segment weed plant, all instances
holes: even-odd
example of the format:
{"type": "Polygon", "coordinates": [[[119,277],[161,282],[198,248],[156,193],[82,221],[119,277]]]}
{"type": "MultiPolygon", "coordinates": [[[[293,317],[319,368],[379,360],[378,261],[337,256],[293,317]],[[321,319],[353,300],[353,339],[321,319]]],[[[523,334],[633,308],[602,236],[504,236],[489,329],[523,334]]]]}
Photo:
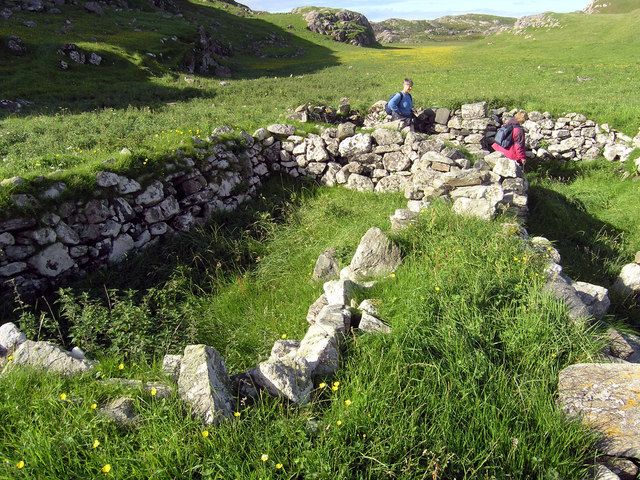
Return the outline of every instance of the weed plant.
{"type": "MultiPolygon", "coordinates": [[[[540,293],[542,262],[534,253],[524,250],[518,237],[508,235],[499,223],[456,217],[445,204],[436,204],[407,230],[395,236],[405,256],[403,264],[394,274],[381,279],[371,294],[393,333],[379,336],[350,332],[342,355],[343,365],[336,377],[317,380],[311,404],[297,407],[263,395],[254,402],[239,401],[234,419],[217,427],[202,425],[175,394],[165,400],[137,389],[102,381],[112,377],[158,380],[158,355],[150,361],[128,357],[129,347],[104,350],[97,372],[74,378],[64,378],[10,365],[0,377],[0,459],[0,478],[246,478],[403,478],[580,478],[593,454],[594,436],[579,424],[564,420],[555,401],[558,372],[567,365],[592,358],[600,346],[586,326],[569,320],[562,306],[540,293]],[[135,427],[120,427],[95,412],[110,400],[123,394],[133,398],[141,420],[135,427]]],[[[175,310],[198,327],[193,340],[212,344],[222,352],[232,374],[265,359],[273,342],[286,334],[289,339],[301,338],[306,330],[306,308],[321,292],[321,285],[308,279],[314,260],[325,247],[336,246],[342,267],[349,261],[363,233],[371,226],[388,227],[388,217],[403,200],[399,196],[364,194],[338,188],[291,192],[279,222],[270,222],[269,233],[261,238],[260,262],[237,264],[215,279],[196,274],[190,287],[168,281],[165,289],[177,288],[175,310]]],[[[203,265],[217,263],[208,245],[190,246],[199,258],[190,263],[183,258],[175,265],[175,278],[186,280],[203,265]]],[[[111,297],[124,307],[111,307],[111,315],[127,319],[128,301],[111,297]]],[[[255,239],[246,238],[248,252],[255,248],[255,239]]]]}

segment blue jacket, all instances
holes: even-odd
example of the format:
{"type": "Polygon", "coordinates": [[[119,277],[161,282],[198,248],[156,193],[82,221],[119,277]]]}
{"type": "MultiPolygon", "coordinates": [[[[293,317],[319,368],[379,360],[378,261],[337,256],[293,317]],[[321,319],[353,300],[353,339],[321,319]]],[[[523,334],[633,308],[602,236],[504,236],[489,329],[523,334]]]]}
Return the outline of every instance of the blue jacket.
{"type": "Polygon", "coordinates": [[[399,114],[405,116],[410,116],[412,113],[413,103],[411,94],[405,94],[402,92],[398,92],[389,100],[388,105],[390,110],[394,113],[399,114]]]}

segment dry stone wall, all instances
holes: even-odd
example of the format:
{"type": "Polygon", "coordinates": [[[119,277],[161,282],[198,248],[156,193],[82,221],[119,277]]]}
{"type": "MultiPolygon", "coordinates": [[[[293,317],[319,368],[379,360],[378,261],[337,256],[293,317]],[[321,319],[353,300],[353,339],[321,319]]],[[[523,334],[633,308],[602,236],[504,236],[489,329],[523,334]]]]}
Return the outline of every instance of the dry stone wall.
{"type": "MultiPolygon", "coordinates": [[[[528,183],[519,165],[498,153],[489,151],[497,126],[512,114],[504,109],[488,111],[485,102],[463,105],[458,112],[440,108],[422,112],[430,122],[432,134],[404,133],[393,129],[393,123],[384,124],[384,102],[378,102],[370,110],[365,121],[370,133],[356,133],[356,126],[349,122],[323,129],[321,134],[297,135],[294,125],[278,124],[257,130],[253,135],[219,126],[206,141],[195,137],[193,154],[177,150],[158,178],[129,178],[105,169],[96,175],[96,189],[92,197],[60,202],[46,212],[35,216],[11,218],[0,223],[0,288],[3,295],[12,295],[15,290],[26,296],[35,295],[92,271],[109,266],[164,239],[203,223],[216,211],[232,210],[255,194],[263,182],[277,171],[295,177],[309,177],[324,185],[371,192],[404,192],[406,198],[413,201],[426,201],[441,197],[451,201],[456,212],[488,219],[501,212],[510,211],[521,217],[526,216],[528,183]],[[460,147],[479,158],[473,165],[460,147]],[[237,140],[224,140],[222,135],[235,134],[237,140]]],[[[604,125],[599,126],[578,113],[554,120],[547,113],[531,112],[526,125],[529,156],[552,157],[565,160],[594,158],[603,149],[607,158],[625,160],[631,150],[631,139],[604,125]]],[[[41,201],[55,202],[67,186],[59,182],[39,195],[16,194],[11,197],[17,207],[37,207],[41,201]]],[[[21,177],[2,181],[2,189],[21,184],[21,177]]]]}

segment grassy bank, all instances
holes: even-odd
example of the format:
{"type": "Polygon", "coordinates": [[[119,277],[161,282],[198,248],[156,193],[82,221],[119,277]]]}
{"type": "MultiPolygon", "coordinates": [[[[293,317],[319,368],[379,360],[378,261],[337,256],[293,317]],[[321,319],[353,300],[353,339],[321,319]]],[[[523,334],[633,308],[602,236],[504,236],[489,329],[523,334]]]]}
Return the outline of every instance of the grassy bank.
{"type": "MultiPolygon", "coordinates": [[[[147,393],[99,382],[101,376],[158,379],[159,350],[179,351],[158,336],[157,355],[133,357],[130,346],[110,349],[125,332],[103,328],[115,336],[91,351],[103,361],[98,374],[70,380],[13,368],[0,377],[0,458],[9,460],[0,467],[1,478],[267,478],[509,478],[578,478],[592,455],[592,436],[581,427],[564,421],[554,400],[558,371],[567,365],[590,358],[599,348],[584,327],[572,323],[557,304],[541,294],[541,262],[534,254],[523,252],[519,239],[505,234],[499,223],[469,220],[453,215],[446,205],[435,205],[408,231],[396,237],[406,257],[395,275],[381,279],[372,296],[377,298],[381,316],[394,330],[389,336],[350,335],[343,355],[344,364],[338,375],[317,386],[312,404],[301,407],[262,397],[253,405],[237,404],[238,418],[218,428],[209,428],[188,416],[187,408],[178,398],[158,399],[147,393]],[[136,428],[122,428],[105,420],[90,407],[122,394],[132,395],[143,420],[136,428]],[[101,473],[107,463],[111,472],[101,473]]],[[[343,266],[349,261],[362,234],[372,225],[388,228],[388,217],[403,200],[395,195],[379,196],[336,189],[290,191],[277,221],[262,221],[260,245],[247,238],[226,254],[189,240],[173,247],[175,263],[161,288],[177,300],[152,318],[159,330],[174,308],[192,337],[180,340],[210,343],[221,351],[232,374],[265,359],[275,339],[301,337],[306,329],[306,308],[321,292],[321,286],[308,279],[315,258],[325,247],[336,246],[343,266]],[[238,250],[253,252],[248,260],[219,267],[218,277],[211,275],[222,257],[233,258],[238,250]]],[[[130,320],[133,306],[115,299],[101,301],[91,300],[109,310],[105,320],[115,323],[130,320]]],[[[77,302],[88,320],[97,309],[77,302]]],[[[134,290],[143,295],[146,288],[140,283],[134,290]]],[[[148,271],[159,271],[150,263],[148,271]]]]}

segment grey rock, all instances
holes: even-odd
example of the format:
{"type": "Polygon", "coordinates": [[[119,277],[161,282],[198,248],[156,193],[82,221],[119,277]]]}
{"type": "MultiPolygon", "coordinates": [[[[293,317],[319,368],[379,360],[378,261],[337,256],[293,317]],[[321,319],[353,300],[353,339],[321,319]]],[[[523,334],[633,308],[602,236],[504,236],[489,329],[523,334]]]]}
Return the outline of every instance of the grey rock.
{"type": "Polygon", "coordinates": [[[157,204],[164,199],[164,191],[162,183],[158,181],[154,181],[139,195],[137,196],[135,201],[137,205],[148,206],[152,206],[157,204]]]}
{"type": "Polygon", "coordinates": [[[50,278],[55,277],[73,267],[75,263],[73,259],[69,255],[68,248],[61,243],[55,243],[32,257],[28,262],[33,267],[42,275],[50,278]]]}
{"type": "Polygon", "coordinates": [[[128,427],[133,427],[139,424],[142,420],[140,416],[136,414],[134,398],[119,398],[98,409],[100,414],[116,424],[128,427]]]}
{"type": "Polygon", "coordinates": [[[182,360],[182,355],[165,355],[163,359],[162,366],[162,372],[169,377],[172,381],[177,383],[179,378],[180,372],[180,368],[182,360]]]}
{"type": "Polygon", "coordinates": [[[580,418],[582,422],[599,431],[604,436],[598,446],[600,451],[607,455],[640,459],[640,405],[637,400],[640,389],[640,365],[632,364],[575,364],[564,369],[559,373],[558,401],[567,415],[572,418],[580,418]]]}
{"type": "Polygon", "coordinates": [[[362,238],[350,264],[350,270],[356,278],[389,274],[397,269],[402,262],[399,246],[391,242],[388,238],[379,228],[373,227],[367,231],[362,238]]]}
{"type": "Polygon", "coordinates": [[[350,122],[346,122],[338,125],[337,132],[337,140],[341,141],[348,137],[355,136],[355,131],[356,125],[350,122]]]}
{"type": "Polygon", "coordinates": [[[486,102],[479,102],[471,104],[466,104],[462,105],[462,119],[467,120],[481,119],[487,117],[487,106],[486,102]]]}
{"type": "Polygon", "coordinates": [[[405,190],[410,183],[410,177],[406,175],[388,175],[379,179],[375,187],[375,193],[396,192],[401,192],[405,190]]]}
{"type": "Polygon", "coordinates": [[[604,287],[584,282],[574,282],[572,285],[578,295],[588,308],[592,316],[599,318],[603,317],[607,312],[611,303],[608,294],[608,290],[604,287]]]}
{"type": "Polygon", "coordinates": [[[12,277],[23,272],[29,268],[25,262],[12,262],[14,263],[9,263],[0,267],[0,277],[12,277]]]}
{"type": "Polygon", "coordinates": [[[180,212],[180,207],[175,197],[169,196],[163,201],[144,212],[144,218],[147,223],[152,224],[162,221],[166,221],[172,218],[180,212]]]}
{"type": "Polygon", "coordinates": [[[363,313],[358,327],[361,331],[372,334],[382,333],[387,334],[391,333],[391,328],[375,316],[365,311],[363,313]]]}
{"type": "Polygon", "coordinates": [[[96,224],[101,223],[111,216],[111,212],[110,211],[106,200],[91,200],[86,203],[84,210],[84,213],[86,217],[88,223],[92,224],[96,224]]]}
{"type": "Polygon", "coordinates": [[[616,279],[612,288],[618,295],[626,297],[640,293],[640,265],[636,263],[631,263],[624,266],[616,279]]]}
{"type": "Polygon", "coordinates": [[[607,331],[607,345],[604,350],[605,354],[615,357],[630,363],[640,363],[640,338],[636,335],[626,333],[624,334],[613,328],[609,328],[607,331]]]}
{"type": "Polygon", "coordinates": [[[582,321],[591,319],[593,317],[588,307],[582,300],[572,285],[573,281],[560,272],[548,280],[543,290],[549,293],[565,304],[570,318],[575,321],[582,321]]]}
{"type": "Polygon", "coordinates": [[[15,324],[9,322],[0,326],[0,345],[4,350],[6,352],[11,353],[22,344],[26,342],[27,340],[26,336],[21,332],[15,324]]]}
{"type": "Polygon", "coordinates": [[[52,228],[48,227],[44,227],[39,229],[28,232],[27,235],[30,238],[37,244],[41,246],[51,244],[55,242],[57,238],[56,232],[52,228]]]}
{"type": "Polygon", "coordinates": [[[374,186],[373,181],[369,178],[365,176],[357,174],[351,174],[348,179],[346,184],[346,188],[362,192],[374,192],[374,186]]]}
{"type": "Polygon", "coordinates": [[[90,13],[94,13],[100,15],[104,15],[104,12],[101,6],[96,2],[90,1],[92,2],[86,2],[84,5],[85,10],[90,13]]]}
{"type": "Polygon", "coordinates": [[[191,406],[194,412],[207,424],[218,424],[224,419],[232,418],[234,403],[231,393],[231,383],[223,359],[214,348],[203,345],[190,345],[185,348],[181,362],[178,383],[178,392],[181,398],[191,406]]]}
{"type": "Polygon", "coordinates": [[[501,153],[502,157],[497,159],[493,168],[493,172],[503,177],[509,178],[520,177],[522,176],[522,167],[516,162],[509,159],[502,154],[501,153]]]}
{"type": "Polygon", "coordinates": [[[112,172],[99,171],[96,175],[96,181],[97,185],[104,188],[118,185],[120,178],[120,176],[112,172]]]}
{"type": "Polygon", "coordinates": [[[285,136],[289,136],[295,134],[295,128],[293,125],[281,124],[275,124],[267,127],[267,131],[274,135],[285,136]]]}
{"type": "Polygon", "coordinates": [[[8,232],[4,232],[0,234],[0,248],[2,248],[16,244],[15,243],[15,239],[13,235],[8,232]]]}
{"type": "Polygon", "coordinates": [[[457,198],[454,203],[452,208],[454,212],[460,215],[479,218],[485,220],[489,220],[493,218],[496,212],[495,205],[485,198],[472,199],[470,198],[463,197],[461,198],[457,198]]]}
{"type": "Polygon", "coordinates": [[[67,246],[72,245],[77,245],[80,241],[79,237],[75,230],[65,223],[61,221],[55,228],[55,232],[58,240],[67,246]]]}
{"type": "Polygon", "coordinates": [[[129,194],[137,192],[141,190],[141,185],[137,181],[123,177],[120,177],[118,184],[118,192],[121,194],[129,194]]]}
{"type": "Polygon", "coordinates": [[[313,382],[310,373],[310,368],[307,361],[303,358],[294,355],[285,357],[274,361],[270,360],[261,363],[256,367],[251,369],[249,373],[259,387],[266,390],[269,394],[273,396],[286,398],[294,403],[303,404],[307,403],[310,398],[310,394],[313,388],[313,382]]]}
{"type": "Polygon", "coordinates": [[[420,214],[407,209],[396,209],[394,215],[390,216],[391,226],[391,231],[396,231],[401,230],[410,226],[416,221],[420,214]]]}
{"type": "Polygon", "coordinates": [[[337,336],[335,331],[316,324],[310,326],[297,351],[297,356],[304,359],[309,369],[309,377],[333,375],[337,372],[339,365],[339,345],[337,336]]]}
{"type": "Polygon", "coordinates": [[[386,153],[383,157],[383,164],[385,169],[389,171],[394,172],[408,170],[411,164],[411,162],[409,158],[401,152],[392,152],[386,153]]]}
{"type": "Polygon", "coordinates": [[[387,129],[385,128],[380,128],[375,130],[372,134],[373,139],[375,140],[378,145],[388,145],[403,144],[403,137],[401,132],[387,129]]]}
{"type": "Polygon", "coordinates": [[[318,257],[312,275],[312,279],[324,281],[334,277],[339,277],[339,267],[336,255],[336,252],[334,248],[328,248],[318,257]]]}
{"type": "MultiPolygon", "coordinates": [[[[331,280],[324,283],[323,287],[328,305],[338,305],[340,306],[349,305],[351,301],[355,296],[358,290],[358,284],[349,279],[340,279],[338,280],[331,280]]],[[[317,322],[317,315],[315,320],[317,322]]]]}
{"type": "Polygon", "coordinates": [[[27,340],[16,349],[13,355],[13,360],[16,365],[29,365],[33,367],[68,376],[84,373],[94,368],[94,364],[85,360],[79,360],[72,357],[70,353],[51,343],[47,342],[35,342],[27,340]]]}
{"type": "Polygon", "coordinates": [[[35,197],[29,194],[14,194],[10,196],[10,197],[14,205],[19,208],[31,208],[36,207],[38,202],[35,197]]]}
{"type": "Polygon", "coordinates": [[[300,346],[300,341],[292,340],[277,340],[274,344],[271,351],[270,355],[270,359],[279,359],[287,356],[296,354],[296,353],[300,346]]]}
{"type": "Polygon", "coordinates": [[[315,325],[323,328],[326,330],[330,330],[343,335],[347,333],[350,329],[351,315],[350,310],[345,305],[347,304],[329,304],[322,308],[322,309],[315,318],[315,325]]]}
{"type": "Polygon", "coordinates": [[[34,227],[36,224],[36,220],[33,218],[16,218],[0,222],[0,231],[6,232],[27,230],[26,229],[34,227]]]}
{"type": "Polygon", "coordinates": [[[347,138],[340,142],[339,147],[339,152],[342,157],[351,157],[363,154],[370,153],[372,150],[372,139],[371,135],[361,133],[347,138]]]}
{"type": "Polygon", "coordinates": [[[93,65],[98,66],[100,65],[102,61],[102,57],[94,52],[91,52],[89,56],[88,62],[93,65]]]}
{"type": "Polygon", "coordinates": [[[323,293],[314,303],[310,305],[306,318],[308,323],[313,324],[318,314],[324,306],[328,305],[327,295],[323,293]]]}
{"type": "Polygon", "coordinates": [[[117,263],[121,261],[125,258],[127,254],[133,250],[134,246],[134,240],[130,235],[125,233],[125,234],[119,236],[113,240],[111,253],[109,254],[108,261],[110,263],[117,263]]]}

